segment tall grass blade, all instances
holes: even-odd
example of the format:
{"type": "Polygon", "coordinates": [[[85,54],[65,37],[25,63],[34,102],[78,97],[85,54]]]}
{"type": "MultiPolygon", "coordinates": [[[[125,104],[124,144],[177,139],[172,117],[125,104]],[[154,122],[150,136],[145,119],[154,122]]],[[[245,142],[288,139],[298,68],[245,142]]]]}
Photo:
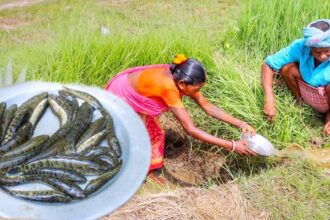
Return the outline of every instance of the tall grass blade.
{"type": "Polygon", "coordinates": [[[317,5],[314,1],[306,0],[242,0],[242,12],[238,22],[238,31],[233,30],[235,36],[228,36],[228,39],[232,39],[239,47],[244,47],[253,53],[257,53],[261,52],[264,55],[271,53],[287,45],[297,39],[303,37],[302,32],[302,28],[306,26],[313,21],[322,18],[329,18],[330,5],[330,1],[326,0],[317,1],[317,5]]]}

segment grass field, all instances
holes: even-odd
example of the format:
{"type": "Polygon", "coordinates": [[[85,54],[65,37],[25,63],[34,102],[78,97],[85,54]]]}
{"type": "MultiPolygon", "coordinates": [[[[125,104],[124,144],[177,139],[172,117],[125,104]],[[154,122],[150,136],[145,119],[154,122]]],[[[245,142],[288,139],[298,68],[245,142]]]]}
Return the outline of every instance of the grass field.
{"type": "MultiPolygon", "coordinates": [[[[175,54],[184,53],[201,61],[208,71],[209,78],[203,92],[208,99],[230,113],[252,124],[259,133],[267,137],[281,150],[290,143],[297,143],[308,149],[315,138],[323,139],[323,147],[330,148],[329,138],[322,135],[323,116],[319,114],[306,105],[298,107],[293,104],[293,98],[286,88],[276,87],[277,113],[277,122],[269,125],[263,118],[263,94],[260,82],[260,67],[266,55],[274,52],[302,35],[301,28],[316,18],[326,17],[330,8],[330,1],[322,0],[317,3],[307,0],[268,0],[238,0],[219,1],[213,0],[173,1],[129,0],[105,1],[84,1],[66,0],[62,1],[48,1],[27,7],[0,10],[0,67],[5,68],[8,60],[12,60],[15,73],[28,66],[28,80],[38,80],[81,83],[103,87],[110,78],[120,71],[133,66],[161,63],[169,63],[175,54]],[[101,35],[101,26],[110,30],[108,35],[101,35]]],[[[241,185],[246,197],[259,209],[264,203],[271,212],[274,219],[329,219],[330,179],[322,176],[322,171],[312,165],[307,170],[305,162],[300,161],[270,169],[274,164],[272,160],[246,158],[230,154],[227,166],[236,183],[241,185]],[[290,187],[295,185],[294,198],[287,200],[287,195],[273,189],[277,187],[290,187]],[[271,182],[279,176],[285,180],[271,182]],[[256,187],[261,190],[250,191],[251,187],[256,187]],[[258,175],[252,175],[253,170],[257,170],[258,175]],[[298,172],[298,176],[291,175],[298,172]],[[312,200],[314,205],[309,205],[312,200]]],[[[189,100],[184,100],[192,117],[197,126],[223,138],[238,139],[240,134],[237,129],[209,118],[189,100]]],[[[196,143],[195,150],[203,148],[202,144],[196,143]]]]}

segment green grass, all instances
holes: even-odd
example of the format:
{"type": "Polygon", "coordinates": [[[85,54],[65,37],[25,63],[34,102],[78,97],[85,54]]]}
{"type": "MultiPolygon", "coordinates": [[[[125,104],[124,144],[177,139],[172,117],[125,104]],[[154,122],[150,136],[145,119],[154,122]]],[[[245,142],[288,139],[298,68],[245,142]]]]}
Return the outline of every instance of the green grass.
{"type": "Polygon", "coordinates": [[[330,179],[325,177],[322,170],[314,164],[308,161],[299,160],[290,161],[289,163],[264,172],[252,178],[244,178],[239,181],[243,194],[251,203],[255,207],[261,211],[266,210],[271,212],[271,219],[325,219],[323,220],[329,219],[330,213],[330,190],[330,179]]]}
{"type": "Polygon", "coordinates": [[[330,2],[326,0],[322,0],[317,2],[306,0],[242,0],[242,12],[238,22],[238,26],[231,30],[234,35],[227,35],[240,44],[240,46],[252,52],[257,53],[261,52],[262,56],[274,52],[290,43],[295,39],[303,37],[301,28],[306,26],[314,20],[322,18],[329,18],[330,2]]]}
{"type": "Polygon", "coordinates": [[[203,58],[205,50],[211,52],[207,46],[191,49],[193,44],[199,43],[194,39],[189,39],[188,43],[180,44],[180,39],[177,39],[175,35],[170,39],[161,37],[170,31],[162,31],[134,37],[123,34],[113,35],[109,37],[105,36],[86,35],[82,36],[67,36],[51,54],[44,55],[43,60],[34,68],[34,78],[42,78],[46,80],[66,82],[75,82],[103,86],[113,75],[129,67],[141,65],[146,65],[156,63],[168,63],[174,55],[180,51],[186,51],[196,57],[206,60],[207,57],[203,58]]]}
{"type": "MultiPolygon", "coordinates": [[[[290,14],[283,5],[279,5],[274,0],[266,4],[259,1],[243,1],[243,9],[240,14],[234,7],[236,0],[221,4],[216,1],[204,1],[202,5],[197,1],[180,1],[174,4],[166,1],[151,2],[146,0],[143,5],[137,1],[124,2],[88,1],[84,4],[71,0],[54,3],[48,2],[27,8],[0,12],[0,17],[17,17],[22,20],[26,19],[29,24],[9,33],[1,32],[0,44],[2,52],[0,56],[4,66],[9,58],[13,58],[15,73],[28,64],[28,79],[62,82],[79,83],[103,87],[112,76],[128,67],[160,63],[169,63],[174,55],[182,52],[203,62],[209,74],[209,79],[203,91],[207,98],[235,116],[247,121],[253,125],[259,133],[269,138],[279,149],[293,141],[305,147],[309,147],[309,142],[313,136],[321,136],[322,120],[318,114],[306,106],[302,108],[294,106],[292,97],[286,89],[276,89],[278,119],[275,124],[268,124],[264,119],[262,111],[263,105],[263,93],[260,84],[259,68],[261,63],[260,56],[254,58],[245,52],[255,40],[259,40],[258,45],[273,45],[271,41],[267,44],[271,36],[282,37],[273,33],[270,28],[265,30],[261,24],[250,21],[252,11],[259,16],[267,17],[269,10],[265,10],[266,7],[277,7],[276,13],[283,13],[286,18],[288,32],[294,32],[296,23],[287,21],[291,19],[290,14]],[[238,18],[239,31],[235,33],[236,40],[227,47],[221,43],[231,35],[236,23],[232,17],[238,18]],[[110,35],[104,37],[100,33],[101,25],[110,29],[110,35]],[[244,28],[254,28],[250,35],[244,35],[244,28]],[[7,44],[19,38],[23,38],[16,44],[7,44]],[[230,15],[241,14],[241,17],[230,15]],[[23,37],[29,36],[29,40],[23,37]]],[[[239,130],[231,126],[206,117],[204,113],[189,100],[185,100],[194,121],[198,126],[217,136],[229,139],[239,139],[239,130]]],[[[254,22],[272,22],[278,26],[283,25],[281,19],[255,19],[254,22]]],[[[302,12],[312,5],[303,0],[300,5],[302,12]]],[[[307,16],[305,20],[315,18],[307,16]]]]}
{"type": "MultiPolygon", "coordinates": [[[[262,111],[263,101],[263,93],[260,84],[259,68],[262,60],[250,56],[245,50],[256,40],[258,45],[274,45],[271,36],[281,39],[282,35],[276,34],[270,29],[266,29],[259,23],[250,22],[271,22],[288,30],[288,33],[297,33],[296,26],[301,25],[291,21],[290,13],[285,6],[270,0],[267,4],[262,1],[243,1],[244,10],[240,13],[235,10],[230,10],[234,2],[221,4],[210,0],[200,4],[196,1],[191,2],[179,1],[176,5],[163,1],[153,2],[145,1],[143,5],[136,1],[120,3],[104,1],[88,1],[85,5],[75,1],[63,1],[55,3],[45,3],[27,8],[0,12],[0,17],[18,17],[31,23],[12,32],[1,32],[1,60],[4,66],[11,57],[18,72],[27,64],[29,71],[28,78],[34,80],[83,83],[103,87],[112,76],[128,67],[160,63],[169,63],[175,54],[182,52],[203,62],[210,76],[206,86],[203,90],[205,95],[214,103],[236,116],[251,123],[259,132],[268,137],[281,148],[291,141],[307,147],[309,139],[314,135],[320,136],[322,124],[320,116],[308,107],[294,107],[292,97],[286,89],[276,89],[278,120],[272,126],[264,120],[262,111]],[[226,10],[233,14],[242,14],[238,19],[239,32],[235,33],[239,40],[231,44],[230,49],[220,44],[230,35],[223,31],[235,25],[235,20],[226,15],[226,10]],[[282,13],[281,17],[285,17],[285,22],[273,15],[276,19],[266,19],[269,13],[282,13]],[[100,26],[109,27],[110,35],[104,37],[100,33],[100,26]],[[264,19],[252,19],[252,12],[264,19]],[[16,44],[8,43],[19,38],[23,39],[16,44]],[[276,7],[278,10],[265,10],[266,7],[276,7]],[[245,28],[254,28],[252,32],[243,31],[245,28]],[[47,31],[46,37],[39,34],[47,31]],[[24,41],[24,36],[31,38],[24,41]]],[[[213,133],[228,138],[238,138],[240,133],[237,129],[208,118],[187,99],[187,104],[194,117],[195,123],[213,133]]],[[[302,11],[309,9],[314,12],[319,6],[312,7],[305,1],[300,1],[298,5],[302,11]]],[[[304,21],[316,18],[307,13],[304,21]]],[[[293,6],[298,1],[289,1],[289,5],[293,6]]],[[[285,43],[282,39],[281,46],[285,43]]]]}
{"type": "MultiPolygon", "coordinates": [[[[27,24],[22,26],[15,31],[11,32],[0,32],[1,58],[13,57],[19,63],[24,62],[33,66],[42,57],[46,54],[52,54],[57,47],[63,47],[65,43],[69,43],[82,40],[88,42],[94,38],[100,36],[100,30],[101,26],[109,28],[110,32],[109,38],[127,36],[126,41],[123,45],[132,40],[159,33],[162,39],[171,44],[191,44],[189,39],[194,38],[197,43],[193,47],[199,48],[199,41],[211,45],[210,36],[216,36],[226,30],[218,27],[229,19],[223,18],[223,15],[233,3],[220,4],[213,0],[204,1],[202,5],[195,2],[178,1],[174,4],[163,1],[152,2],[148,1],[141,2],[137,1],[118,2],[114,1],[85,1],[83,5],[80,1],[67,0],[58,2],[47,2],[24,9],[15,9],[7,11],[0,11],[0,18],[14,18],[27,24]]],[[[159,51],[156,46],[152,51],[143,51],[146,57],[148,52],[157,53],[163,56],[163,48],[159,51]]],[[[148,59],[147,63],[158,61],[157,59],[148,59]]],[[[149,43],[157,45],[158,38],[149,43]]],[[[98,43],[102,43],[105,39],[99,39],[98,43]]],[[[140,62],[147,61],[142,59],[140,62]]]]}

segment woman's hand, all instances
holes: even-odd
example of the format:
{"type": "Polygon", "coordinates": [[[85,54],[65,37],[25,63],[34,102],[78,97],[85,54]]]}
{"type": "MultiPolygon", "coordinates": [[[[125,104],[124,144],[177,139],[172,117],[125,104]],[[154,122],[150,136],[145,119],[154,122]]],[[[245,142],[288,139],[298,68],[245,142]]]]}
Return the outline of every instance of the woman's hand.
{"type": "Polygon", "coordinates": [[[244,140],[239,140],[241,141],[236,141],[234,142],[232,147],[231,149],[232,151],[234,146],[235,147],[234,152],[241,154],[248,155],[254,155],[255,157],[256,153],[249,149],[248,146],[247,142],[244,140]]]}
{"type": "Polygon", "coordinates": [[[254,136],[256,132],[255,129],[248,124],[245,124],[241,129],[242,133],[248,133],[252,136],[254,136]]]}

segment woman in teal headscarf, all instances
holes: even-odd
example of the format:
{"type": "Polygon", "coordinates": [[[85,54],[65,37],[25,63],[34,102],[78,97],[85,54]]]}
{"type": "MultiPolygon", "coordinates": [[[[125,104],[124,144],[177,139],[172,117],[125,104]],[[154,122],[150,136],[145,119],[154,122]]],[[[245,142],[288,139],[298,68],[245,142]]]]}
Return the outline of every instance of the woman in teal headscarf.
{"type": "Polygon", "coordinates": [[[302,100],[311,105],[313,108],[322,113],[326,113],[326,121],[324,129],[324,134],[330,134],[330,113],[329,109],[330,93],[330,19],[322,19],[313,22],[303,29],[304,38],[296,40],[287,47],[282,49],[276,53],[267,57],[264,64],[263,63],[261,71],[265,97],[264,108],[264,112],[269,121],[274,121],[276,112],[275,107],[275,100],[272,87],[274,72],[279,72],[283,78],[287,86],[293,93],[298,103],[301,103],[302,100]]]}

